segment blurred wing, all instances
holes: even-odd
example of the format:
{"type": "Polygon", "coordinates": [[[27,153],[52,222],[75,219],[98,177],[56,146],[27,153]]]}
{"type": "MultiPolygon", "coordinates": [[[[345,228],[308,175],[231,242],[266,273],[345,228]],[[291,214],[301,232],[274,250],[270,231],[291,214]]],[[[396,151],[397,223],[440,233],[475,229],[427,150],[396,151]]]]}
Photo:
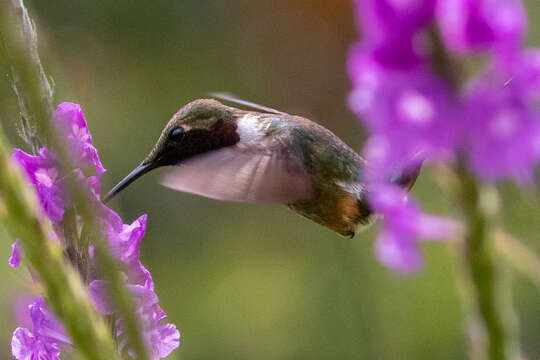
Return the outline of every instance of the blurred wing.
{"type": "Polygon", "coordinates": [[[298,159],[275,152],[265,152],[245,149],[235,146],[217,150],[197,156],[189,160],[181,166],[171,171],[164,177],[162,184],[176,190],[219,200],[242,202],[258,202],[290,204],[303,199],[308,199],[312,194],[312,184],[311,179],[305,172],[298,159]]]}
{"type": "Polygon", "coordinates": [[[257,104],[244,100],[236,98],[232,95],[225,93],[210,93],[209,95],[215,98],[229,102],[238,105],[254,110],[266,113],[285,114],[285,113],[272,108],[257,104]]]}

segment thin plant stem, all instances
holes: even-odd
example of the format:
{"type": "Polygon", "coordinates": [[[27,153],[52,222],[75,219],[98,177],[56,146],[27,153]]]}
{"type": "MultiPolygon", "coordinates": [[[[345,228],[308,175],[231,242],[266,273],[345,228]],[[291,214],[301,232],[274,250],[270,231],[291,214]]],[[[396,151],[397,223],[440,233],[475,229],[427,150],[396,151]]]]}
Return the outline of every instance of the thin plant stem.
{"type": "MultiPolygon", "coordinates": [[[[491,242],[488,235],[487,218],[481,209],[479,186],[476,180],[467,170],[464,162],[461,158],[456,165],[457,185],[457,192],[459,196],[459,203],[465,218],[464,225],[464,240],[463,244],[466,270],[471,289],[472,297],[464,300],[466,309],[475,308],[475,312],[466,314],[471,344],[471,357],[486,358],[492,360],[506,360],[507,338],[512,338],[503,320],[504,309],[499,309],[499,300],[497,292],[497,277],[496,264],[491,249],[491,242]],[[478,332],[484,332],[487,344],[483,346],[481,336],[478,336],[478,332]]],[[[446,50],[440,37],[439,29],[434,25],[429,32],[432,48],[432,66],[437,74],[444,79],[457,96],[460,91],[463,73],[461,64],[450,56],[446,50]]]]}
{"type": "Polygon", "coordinates": [[[498,229],[495,233],[495,247],[499,255],[506,260],[511,267],[534,283],[538,287],[540,287],[540,259],[535,254],[535,253],[519,240],[501,229],[498,229]]]}
{"type": "Polygon", "coordinates": [[[29,186],[17,167],[10,161],[9,152],[1,126],[0,128],[0,194],[0,221],[12,235],[20,239],[24,252],[25,258],[36,271],[47,292],[48,300],[56,314],[63,323],[74,344],[86,358],[99,360],[120,359],[105,323],[95,312],[79,275],[64,260],[61,249],[49,238],[47,226],[38,214],[37,200],[33,191],[29,186]]]}
{"type": "MultiPolygon", "coordinates": [[[[60,171],[67,174],[66,169],[72,169],[69,155],[63,139],[59,138],[51,121],[53,112],[52,101],[52,90],[50,84],[41,64],[37,48],[37,35],[34,24],[27,11],[22,0],[0,0],[0,38],[4,50],[9,60],[14,88],[19,99],[20,108],[23,119],[23,128],[33,147],[37,144],[44,144],[54,149],[59,161],[60,171]]],[[[93,240],[96,256],[99,260],[99,270],[104,280],[108,281],[111,301],[115,308],[117,316],[123,319],[123,327],[129,342],[128,347],[134,351],[138,359],[143,360],[148,359],[148,353],[143,340],[141,327],[137,318],[135,305],[125,286],[124,281],[118,270],[120,266],[117,260],[111,256],[105,238],[96,222],[95,215],[92,208],[88,202],[86,192],[82,185],[73,176],[67,176],[68,188],[79,215],[83,217],[85,225],[94,236],[93,240]]],[[[74,244],[71,249],[81,249],[80,244],[74,244]]],[[[88,258],[83,254],[79,254],[79,258],[88,258]]],[[[27,242],[23,242],[23,247],[27,242]]]]}
{"type": "Polygon", "coordinates": [[[497,300],[496,285],[497,273],[493,256],[489,242],[485,216],[482,213],[479,201],[479,187],[475,179],[469,174],[464,165],[460,163],[457,170],[458,174],[458,191],[460,198],[460,202],[465,219],[465,239],[464,244],[465,262],[472,286],[474,301],[485,332],[487,344],[487,355],[490,360],[506,360],[505,347],[505,331],[497,300]]]}

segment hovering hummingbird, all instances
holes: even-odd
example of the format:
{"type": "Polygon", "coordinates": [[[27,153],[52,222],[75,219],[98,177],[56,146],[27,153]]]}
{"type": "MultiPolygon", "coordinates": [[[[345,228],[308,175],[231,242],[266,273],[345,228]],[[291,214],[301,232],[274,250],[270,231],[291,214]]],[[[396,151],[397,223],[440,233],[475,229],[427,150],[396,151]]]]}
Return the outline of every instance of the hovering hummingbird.
{"type": "MultiPolygon", "coordinates": [[[[234,98],[223,94],[212,94],[217,98],[239,105],[250,110],[227,106],[214,99],[198,99],[184,106],[171,118],[163,130],[156,144],[147,157],[106,195],[104,202],[109,200],[139,177],[158,167],[167,166],[175,167],[164,176],[163,185],[177,190],[219,200],[255,203],[278,203],[285,204],[294,211],[344,236],[354,236],[357,224],[369,224],[372,212],[366,200],[367,190],[362,178],[363,169],[367,164],[365,160],[329,130],[303,117],[292,115],[270,108],[234,98]]],[[[414,183],[419,173],[420,165],[409,171],[405,171],[394,178],[393,182],[409,189],[414,183]]]]}

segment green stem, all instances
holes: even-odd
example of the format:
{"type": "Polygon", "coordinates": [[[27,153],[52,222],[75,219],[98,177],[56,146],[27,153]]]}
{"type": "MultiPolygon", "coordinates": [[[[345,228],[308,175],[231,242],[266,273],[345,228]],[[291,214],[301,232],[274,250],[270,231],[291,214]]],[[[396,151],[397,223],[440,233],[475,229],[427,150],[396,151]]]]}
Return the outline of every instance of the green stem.
{"type": "MultiPolygon", "coordinates": [[[[41,65],[37,48],[37,35],[34,24],[25,7],[22,0],[0,0],[0,39],[2,43],[2,50],[8,58],[11,69],[13,87],[18,97],[24,126],[23,132],[27,132],[28,141],[35,147],[44,144],[54,149],[58,159],[61,172],[68,173],[65,169],[72,169],[71,162],[63,139],[59,138],[51,121],[53,112],[51,87],[41,65]]],[[[83,217],[84,223],[92,234],[97,235],[93,238],[103,280],[108,280],[109,285],[111,301],[115,308],[117,316],[123,319],[125,331],[129,342],[128,347],[134,351],[138,359],[143,360],[148,359],[148,353],[145,347],[135,305],[125,286],[123,279],[118,271],[120,267],[118,261],[110,255],[106,238],[97,224],[93,210],[88,202],[86,189],[73,177],[67,176],[68,188],[79,215],[83,217]]],[[[28,241],[23,241],[23,247],[26,253],[28,241]]],[[[74,338],[73,341],[78,342],[87,340],[74,338]]],[[[72,312],[73,320],[77,319],[77,314],[72,312]]],[[[57,298],[53,296],[50,300],[52,304],[57,298]]],[[[78,244],[73,248],[80,249],[82,244],[78,244]]],[[[78,337],[81,333],[69,334],[78,337]]],[[[55,309],[59,308],[58,304],[53,304],[55,309]]],[[[49,294],[53,289],[47,289],[49,294]]],[[[63,316],[59,318],[66,320],[63,316]]]]}
{"type": "Polygon", "coordinates": [[[51,119],[53,112],[53,95],[51,86],[40,62],[37,45],[37,34],[34,23],[24,5],[22,0],[0,0],[0,37],[3,55],[9,60],[10,72],[10,79],[12,83],[12,87],[17,96],[22,120],[21,133],[26,141],[33,146],[34,151],[44,144],[48,143],[49,132],[42,119],[51,119]]]}
{"type": "Polygon", "coordinates": [[[523,242],[502,230],[503,229],[498,229],[495,234],[495,248],[500,256],[514,269],[538,287],[540,288],[540,260],[533,251],[526,246],[523,242]]]}
{"type": "Polygon", "coordinates": [[[462,209],[464,213],[466,226],[464,247],[466,264],[470,278],[474,299],[487,339],[487,352],[489,360],[506,360],[505,349],[505,331],[501,317],[501,311],[497,309],[496,274],[495,264],[488,241],[486,220],[480,208],[479,199],[479,188],[476,181],[461,163],[458,167],[459,190],[462,209]]]}
{"type": "Polygon", "coordinates": [[[3,132],[0,126],[0,185],[0,221],[12,235],[20,240],[24,250],[25,258],[37,272],[47,292],[48,300],[57,316],[63,323],[74,344],[88,359],[105,360],[119,358],[107,327],[102,319],[98,317],[93,308],[78,274],[64,262],[61,249],[48,237],[48,230],[46,226],[37,214],[37,201],[33,191],[21,175],[19,170],[10,162],[10,152],[4,138],[3,132]]]}

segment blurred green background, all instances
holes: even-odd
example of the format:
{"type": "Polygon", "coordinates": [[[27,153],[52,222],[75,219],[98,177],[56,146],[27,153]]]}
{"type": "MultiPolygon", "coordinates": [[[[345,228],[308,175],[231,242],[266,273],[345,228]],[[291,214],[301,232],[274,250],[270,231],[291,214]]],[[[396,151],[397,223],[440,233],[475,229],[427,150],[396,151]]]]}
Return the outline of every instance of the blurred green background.
{"type": "MultiPolygon", "coordinates": [[[[348,240],[279,206],[224,203],[172,191],[157,184],[160,170],[137,181],[111,204],[129,223],[144,212],[149,215],[147,233],[142,243],[142,261],[152,272],[161,304],[182,333],[181,346],[170,359],[460,359],[466,357],[466,340],[457,283],[460,277],[460,257],[450,246],[433,243],[425,245],[426,269],[410,277],[392,273],[376,262],[372,251],[377,225],[348,240]]],[[[186,103],[214,91],[228,91],[246,99],[308,117],[328,127],[358,151],[364,142],[362,129],[345,104],[349,86],[345,68],[347,49],[357,38],[350,1],[296,0],[253,1],[158,0],[150,1],[117,0],[111,1],[27,1],[38,24],[41,55],[47,71],[55,80],[56,100],[81,103],[107,173],[101,179],[105,191],[143,159],[172,113],[186,103]]],[[[7,261],[1,271],[0,358],[9,358],[9,341],[14,327],[12,302],[29,288],[27,270],[15,271],[6,266],[12,240],[1,231],[0,261],[7,261]]],[[[540,290],[529,281],[514,276],[514,304],[520,319],[520,338],[528,359],[540,359],[540,290]]],[[[505,184],[503,220],[508,230],[528,241],[530,246],[540,250],[537,195],[521,192],[505,184]]],[[[453,197],[440,190],[431,171],[426,170],[413,191],[425,210],[454,215],[453,197]]],[[[0,94],[3,100],[0,115],[14,145],[23,146],[16,135],[16,103],[3,69],[0,94]]],[[[540,4],[529,0],[530,45],[540,45],[540,4]]]]}

